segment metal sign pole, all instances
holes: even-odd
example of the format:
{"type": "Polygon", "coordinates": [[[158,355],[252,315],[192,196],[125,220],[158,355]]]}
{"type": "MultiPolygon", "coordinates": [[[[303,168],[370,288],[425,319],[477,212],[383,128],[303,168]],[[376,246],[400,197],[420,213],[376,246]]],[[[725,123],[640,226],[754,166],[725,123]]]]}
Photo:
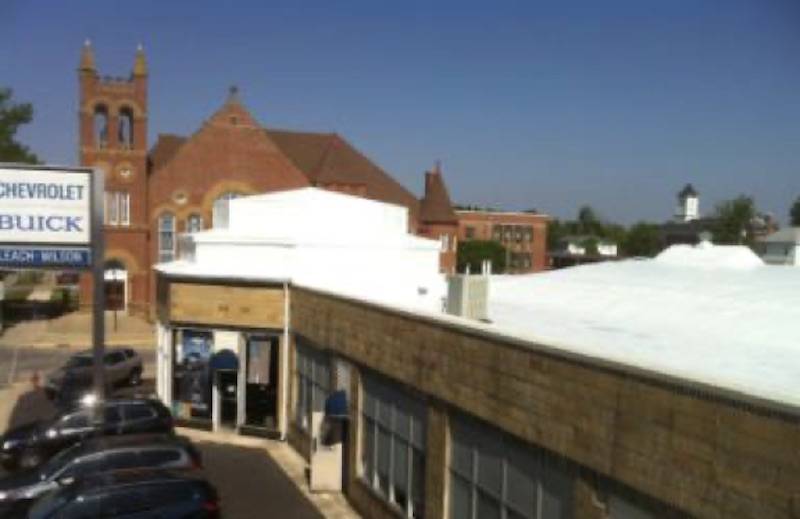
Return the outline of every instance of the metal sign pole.
{"type": "Polygon", "coordinates": [[[94,392],[98,399],[105,399],[105,375],[103,362],[105,349],[105,323],[104,318],[105,302],[104,279],[104,240],[103,217],[105,190],[104,185],[104,175],[102,170],[94,168],[92,178],[91,231],[91,242],[93,289],[93,300],[92,335],[94,368],[93,373],[94,392]]]}

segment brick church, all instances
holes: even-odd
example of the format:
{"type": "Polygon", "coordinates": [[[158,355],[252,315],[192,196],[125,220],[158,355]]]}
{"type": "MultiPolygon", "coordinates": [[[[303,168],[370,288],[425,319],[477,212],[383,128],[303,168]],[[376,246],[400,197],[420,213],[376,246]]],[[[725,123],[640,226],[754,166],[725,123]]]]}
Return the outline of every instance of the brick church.
{"type": "MultiPolygon", "coordinates": [[[[221,216],[218,201],[247,195],[308,186],[314,186],[405,206],[409,213],[409,229],[422,236],[442,241],[440,263],[443,273],[455,271],[458,222],[438,165],[425,175],[425,194],[420,200],[338,134],[279,130],[262,127],[240,101],[233,87],[225,103],[190,136],[159,135],[153,147],[148,150],[148,68],[143,48],[137,49],[130,78],[111,78],[98,75],[92,46],[87,42],[82,49],[79,68],[79,164],[103,169],[106,178],[105,211],[106,260],[105,291],[108,308],[147,314],[155,293],[151,265],[175,259],[180,234],[211,228],[221,216]]],[[[91,279],[84,275],[81,280],[81,300],[84,305],[91,302],[91,279]]]]}

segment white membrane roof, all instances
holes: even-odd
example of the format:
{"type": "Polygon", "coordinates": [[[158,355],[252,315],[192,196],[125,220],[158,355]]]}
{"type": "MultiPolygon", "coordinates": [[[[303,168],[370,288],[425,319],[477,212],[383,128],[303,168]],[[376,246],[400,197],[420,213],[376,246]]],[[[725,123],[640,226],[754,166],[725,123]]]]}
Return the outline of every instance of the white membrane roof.
{"type": "Polygon", "coordinates": [[[628,260],[587,265],[539,274],[516,276],[493,276],[490,290],[490,316],[495,329],[519,337],[591,357],[604,359],[796,406],[800,404],[800,271],[794,267],[767,266],[746,247],[715,247],[706,243],[698,246],[673,246],[653,260],[628,260]]]}

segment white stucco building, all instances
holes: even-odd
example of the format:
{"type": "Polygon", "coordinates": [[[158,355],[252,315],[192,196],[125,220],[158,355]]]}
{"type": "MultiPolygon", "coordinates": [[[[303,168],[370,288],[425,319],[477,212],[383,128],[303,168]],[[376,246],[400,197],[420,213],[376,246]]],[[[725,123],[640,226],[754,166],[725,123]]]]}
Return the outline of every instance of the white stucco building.
{"type": "Polygon", "coordinates": [[[800,266],[800,227],[789,227],[776,232],[766,237],[760,241],[760,250],[762,258],[767,264],[774,265],[779,265],[800,266]]]}
{"type": "Polygon", "coordinates": [[[304,188],[229,200],[223,226],[182,237],[178,261],[157,266],[157,270],[165,274],[204,278],[220,277],[253,280],[286,280],[303,285],[370,300],[377,300],[417,309],[441,311],[446,291],[445,279],[439,272],[439,242],[410,234],[407,229],[408,215],[404,207],[315,188],[304,188]]]}

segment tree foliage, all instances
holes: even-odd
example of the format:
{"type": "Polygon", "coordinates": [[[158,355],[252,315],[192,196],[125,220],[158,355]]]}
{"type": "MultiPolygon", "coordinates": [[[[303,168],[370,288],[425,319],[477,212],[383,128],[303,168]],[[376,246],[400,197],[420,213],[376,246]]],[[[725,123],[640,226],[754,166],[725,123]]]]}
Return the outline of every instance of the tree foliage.
{"type": "Polygon", "coordinates": [[[475,240],[471,241],[460,241],[457,251],[457,268],[458,272],[465,272],[468,264],[471,273],[480,273],[482,261],[489,259],[492,262],[492,273],[504,273],[506,266],[506,249],[499,243],[495,241],[483,240],[475,240]]]}
{"type": "Polygon", "coordinates": [[[753,243],[752,223],[757,213],[753,198],[745,195],[741,195],[736,198],[719,203],[715,208],[714,214],[713,237],[714,243],[721,244],[749,244],[753,243]]]}
{"type": "Polygon", "coordinates": [[[638,222],[628,230],[620,244],[623,254],[630,257],[653,257],[661,251],[662,247],[662,242],[660,234],[660,229],[658,225],[646,222],[638,222]]]}
{"type": "Polygon", "coordinates": [[[31,122],[33,115],[32,105],[28,103],[18,104],[11,102],[12,90],[7,88],[0,88],[0,162],[39,163],[39,158],[26,147],[15,140],[16,132],[20,126],[31,122]]]}
{"type": "Polygon", "coordinates": [[[800,226],[800,196],[798,196],[791,207],[789,217],[790,215],[790,226],[800,226]]]}

